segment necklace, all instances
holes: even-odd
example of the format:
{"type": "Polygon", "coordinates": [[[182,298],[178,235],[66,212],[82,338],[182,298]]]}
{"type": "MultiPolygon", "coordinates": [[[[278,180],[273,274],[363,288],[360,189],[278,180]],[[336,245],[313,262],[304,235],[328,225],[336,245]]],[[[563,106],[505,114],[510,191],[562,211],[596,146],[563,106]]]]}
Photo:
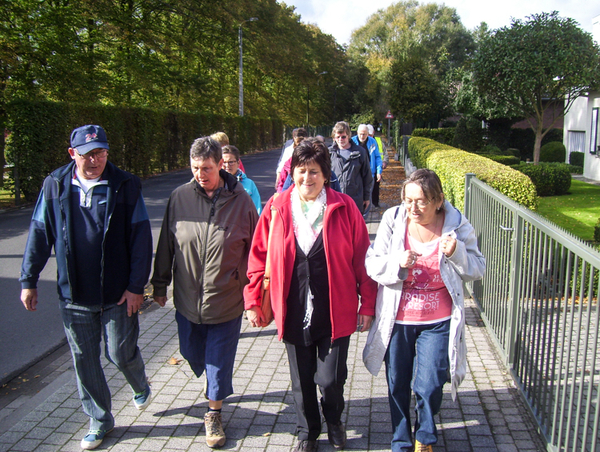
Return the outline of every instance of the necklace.
{"type": "Polygon", "coordinates": [[[436,218],[433,232],[429,238],[429,240],[425,241],[423,240],[419,231],[419,228],[417,228],[417,224],[415,224],[415,228],[419,239],[421,242],[422,243],[426,243],[431,242],[435,235],[437,230],[437,226],[438,220],[437,215],[436,218]]]}

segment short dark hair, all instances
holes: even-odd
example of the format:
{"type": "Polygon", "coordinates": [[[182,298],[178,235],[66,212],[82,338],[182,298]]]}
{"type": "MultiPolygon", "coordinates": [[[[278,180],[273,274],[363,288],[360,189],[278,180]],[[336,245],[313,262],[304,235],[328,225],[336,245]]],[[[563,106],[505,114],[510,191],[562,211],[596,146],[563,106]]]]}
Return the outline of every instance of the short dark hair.
{"type": "Polygon", "coordinates": [[[293,130],[292,135],[293,138],[302,137],[306,138],[307,136],[308,138],[308,133],[305,128],[301,127],[293,130]]]}
{"type": "Polygon", "coordinates": [[[419,186],[429,201],[433,201],[441,199],[443,192],[441,180],[435,172],[429,169],[422,168],[411,173],[408,179],[404,181],[402,188],[401,195],[402,199],[404,199],[405,193],[405,188],[408,184],[413,183],[419,186]]]}
{"type": "Polygon", "coordinates": [[[329,151],[323,142],[312,137],[310,137],[303,140],[293,151],[290,171],[292,175],[296,167],[303,166],[309,163],[315,162],[319,165],[325,178],[325,185],[328,185],[331,178],[331,163],[329,151]]]}
{"type": "Polygon", "coordinates": [[[224,145],[226,146],[222,146],[222,154],[232,154],[239,162],[240,156],[240,152],[236,146],[230,145],[224,145]]]}
{"type": "Polygon", "coordinates": [[[211,158],[218,164],[222,158],[222,154],[221,147],[218,142],[210,137],[202,137],[195,140],[192,145],[190,151],[190,159],[196,159],[205,160],[211,158]]]}

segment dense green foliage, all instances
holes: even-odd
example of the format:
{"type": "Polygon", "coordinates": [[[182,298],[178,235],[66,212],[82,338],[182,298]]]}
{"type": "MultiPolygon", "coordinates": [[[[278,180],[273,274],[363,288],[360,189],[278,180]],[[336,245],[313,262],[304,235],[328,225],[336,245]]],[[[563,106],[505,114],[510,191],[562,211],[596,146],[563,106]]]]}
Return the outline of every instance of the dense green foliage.
{"type": "Polygon", "coordinates": [[[571,185],[571,174],[569,165],[557,163],[540,162],[538,165],[523,163],[512,167],[521,172],[529,177],[535,186],[539,196],[553,196],[562,195],[568,192],[571,185]]]}
{"type": "Polygon", "coordinates": [[[584,161],[585,153],[581,152],[571,152],[569,155],[569,163],[574,166],[576,166],[583,167],[584,163],[584,161]]]}
{"type": "MultiPolygon", "coordinates": [[[[521,160],[533,160],[533,152],[535,144],[535,132],[530,128],[525,129],[515,128],[510,130],[509,141],[509,146],[520,151],[521,160]]],[[[542,146],[553,141],[563,141],[563,133],[562,129],[551,129],[543,136],[541,143],[542,146]]]]}
{"type": "Polygon", "coordinates": [[[509,166],[513,165],[517,165],[521,162],[520,161],[519,157],[514,156],[510,155],[488,154],[483,153],[485,154],[479,154],[482,156],[490,159],[501,164],[509,166]]]}
{"type": "Polygon", "coordinates": [[[412,131],[412,136],[417,137],[423,137],[432,139],[440,143],[445,144],[452,144],[454,139],[455,132],[455,128],[443,128],[433,129],[419,128],[412,131]]]}
{"type": "Polygon", "coordinates": [[[157,111],[149,109],[66,103],[16,101],[8,105],[8,127],[11,132],[6,145],[8,161],[14,165],[19,176],[20,190],[26,200],[34,201],[44,179],[53,169],[71,161],[68,153],[70,133],[74,127],[87,123],[101,124],[106,130],[110,148],[110,160],[121,168],[140,176],[144,176],[189,165],[189,148],[195,138],[221,130],[225,131],[242,152],[252,149],[262,149],[280,144],[283,131],[283,122],[276,120],[259,120],[247,117],[225,118],[221,116],[157,111]]]}
{"type": "Polygon", "coordinates": [[[456,127],[454,140],[452,145],[468,152],[477,153],[481,152],[485,144],[484,137],[484,130],[482,127],[481,121],[473,118],[463,117],[459,121],[456,127]]]}
{"type": "Polygon", "coordinates": [[[340,116],[356,112],[352,108],[353,94],[359,90],[361,65],[354,67],[346,56],[344,48],[337,44],[332,36],[322,33],[316,26],[303,24],[293,8],[272,0],[223,0],[216,2],[193,0],[166,1],[160,0],[0,0],[0,103],[0,110],[9,101],[20,98],[133,107],[147,107],[224,116],[238,115],[238,70],[239,60],[238,29],[242,24],[244,68],[244,111],[248,116],[266,118],[280,118],[287,123],[302,124],[306,119],[308,101],[312,124],[333,121],[334,106],[340,116]]]}
{"type": "Polygon", "coordinates": [[[366,68],[366,90],[360,93],[362,109],[372,109],[379,120],[383,120],[387,110],[391,108],[395,116],[406,121],[416,121],[425,125],[434,125],[448,110],[450,87],[447,80],[454,69],[462,66],[474,49],[473,37],[462,24],[454,8],[434,3],[419,4],[417,0],[406,0],[394,3],[370,16],[364,25],[353,32],[347,53],[353,62],[363,62],[366,68]]]}
{"type": "Polygon", "coordinates": [[[563,143],[559,141],[554,141],[546,144],[541,147],[540,152],[540,162],[557,162],[564,163],[566,158],[566,149],[563,143]]]}
{"type": "Polygon", "coordinates": [[[533,162],[539,162],[542,138],[578,97],[600,84],[600,50],[589,33],[583,31],[573,19],[559,17],[557,12],[531,15],[526,21],[514,20],[510,27],[503,27],[482,40],[472,64],[473,82],[481,96],[504,107],[510,113],[502,116],[528,118],[531,129],[536,133],[533,154],[533,162]],[[554,113],[555,109],[562,113],[553,116],[554,123],[544,130],[544,118],[554,113]]]}
{"type": "Polygon", "coordinates": [[[477,178],[517,202],[531,209],[536,210],[538,199],[536,195],[535,187],[529,178],[523,174],[511,168],[484,157],[460,150],[447,145],[441,144],[426,138],[414,137],[409,140],[409,155],[415,166],[433,169],[441,179],[447,199],[458,208],[462,210],[464,206],[465,173],[474,173],[477,178]]]}

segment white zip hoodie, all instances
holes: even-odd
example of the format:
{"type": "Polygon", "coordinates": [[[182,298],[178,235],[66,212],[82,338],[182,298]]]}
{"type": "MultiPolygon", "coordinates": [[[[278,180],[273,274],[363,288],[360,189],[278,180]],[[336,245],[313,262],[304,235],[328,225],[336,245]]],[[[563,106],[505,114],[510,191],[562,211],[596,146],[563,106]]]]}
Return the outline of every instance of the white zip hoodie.
{"type": "MultiPolygon", "coordinates": [[[[377,375],[381,367],[390,340],[402,294],[403,284],[408,275],[408,270],[400,267],[400,257],[405,248],[404,243],[407,221],[407,212],[403,204],[389,209],[384,213],[374,242],[367,251],[365,266],[368,275],[379,284],[376,305],[376,314],[363,351],[363,362],[372,375],[377,375]]],[[[482,278],[486,267],[485,259],[479,250],[474,230],[466,218],[446,200],[444,204],[445,215],[442,236],[451,236],[457,240],[456,249],[451,257],[446,257],[440,250],[440,273],[453,302],[448,348],[453,400],[455,400],[457,391],[466,374],[466,351],[463,282],[476,280],[482,278]]]]}

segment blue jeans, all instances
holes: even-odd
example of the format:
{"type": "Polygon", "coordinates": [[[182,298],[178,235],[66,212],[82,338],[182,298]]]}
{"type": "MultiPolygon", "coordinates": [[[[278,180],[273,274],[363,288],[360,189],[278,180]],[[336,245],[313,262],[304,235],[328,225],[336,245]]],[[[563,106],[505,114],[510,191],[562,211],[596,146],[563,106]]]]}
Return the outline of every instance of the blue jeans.
{"type": "Polygon", "coordinates": [[[76,373],[78,389],[84,412],[90,417],[90,429],[111,430],[114,426],[114,419],[111,413],[111,396],[101,364],[101,340],[104,335],[105,357],[122,372],[134,393],[140,393],[148,387],[143,360],[137,344],[139,333],[138,315],[127,316],[127,304],[104,306],[80,306],[61,302],[60,308],[65,332],[70,346],[76,373]]]}
{"type": "Polygon", "coordinates": [[[213,401],[221,401],[233,393],[232,379],[236,353],[241,329],[242,315],[230,321],[218,324],[196,324],[190,321],[176,310],[176,318],[178,329],[181,355],[188,361],[197,378],[206,370],[207,386],[207,397],[213,401]]]}
{"type": "Polygon", "coordinates": [[[391,448],[393,452],[410,451],[413,447],[410,416],[411,386],[416,398],[415,438],[423,444],[428,445],[437,443],[437,432],[434,417],[440,410],[443,394],[443,385],[447,381],[449,328],[450,319],[439,323],[426,325],[413,325],[395,324],[385,358],[393,433],[391,448]]]}

